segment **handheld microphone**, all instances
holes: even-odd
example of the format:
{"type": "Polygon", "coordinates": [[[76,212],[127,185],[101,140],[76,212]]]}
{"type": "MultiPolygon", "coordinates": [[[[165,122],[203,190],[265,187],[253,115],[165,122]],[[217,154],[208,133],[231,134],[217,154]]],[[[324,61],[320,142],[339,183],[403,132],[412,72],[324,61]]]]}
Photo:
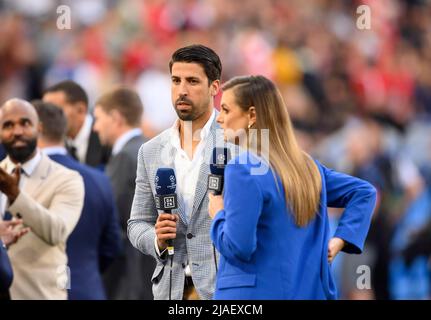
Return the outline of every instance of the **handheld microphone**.
{"type": "MultiPolygon", "coordinates": [[[[155,185],[156,193],[155,197],[156,209],[168,213],[172,213],[172,210],[177,209],[178,207],[176,191],[176,179],[174,170],[171,168],[159,168],[156,173],[155,180],[155,185]]],[[[168,245],[167,249],[169,255],[174,255],[174,249],[173,244],[171,239],[166,241],[168,245]]]]}
{"type": "Polygon", "coordinates": [[[211,174],[208,177],[208,190],[212,191],[214,195],[221,195],[223,191],[224,181],[224,171],[227,164],[230,160],[231,156],[230,149],[225,147],[223,148],[214,148],[213,151],[211,160],[210,165],[210,170],[211,174]]]}

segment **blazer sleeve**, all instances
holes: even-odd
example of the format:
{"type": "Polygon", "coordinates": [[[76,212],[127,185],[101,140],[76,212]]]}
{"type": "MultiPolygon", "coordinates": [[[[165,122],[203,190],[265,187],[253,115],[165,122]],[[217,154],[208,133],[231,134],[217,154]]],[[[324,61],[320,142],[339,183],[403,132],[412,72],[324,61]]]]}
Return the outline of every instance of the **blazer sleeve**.
{"type": "Polygon", "coordinates": [[[110,173],[111,181],[115,196],[115,200],[120,220],[120,225],[126,229],[127,227],[127,222],[130,217],[130,213],[135,189],[136,171],[137,164],[136,163],[136,159],[137,155],[132,155],[125,152],[121,152],[110,162],[110,169],[113,169],[110,173]]]}
{"type": "Polygon", "coordinates": [[[50,205],[46,208],[40,204],[24,191],[22,190],[11,206],[9,207],[9,211],[15,216],[19,212],[26,226],[30,227],[33,232],[50,245],[55,246],[60,243],[65,242],[77,223],[81,214],[84,198],[84,186],[82,178],[78,173],[70,170],[63,170],[57,174],[61,180],[56,189],[51,189],[53,194],[50,205]]]}
{"type": "Polygon", "coordinates": [[[224,210],[219,211],[214,218],[211,225],[211,238],[218,251],[230,262],[237,260],[250,261],[257,246],[257,229],[258,221],[262,211],[263,205],[263,194],[254,176],[251,175],[246,165],[238,164],[228,164],[225,173],[224,210]]]}
{"type": "Polygon", "coordinates": [[[346,241],[346,245],[342,250],[348,253],[361,253],[363,249],[364,244],[370,225],[372,216],[376,202],[376,189],[369,183],[363,180],[327,168],[322,165],[326,187],[327,207],[345,208],[340,220],[334,236],[342,239],[346,241]]]}
{"type": "Polygon", "coordinates": [[[153,256],[158,262],[166,262],[163,258],[158,255],[155,249],[154,240],[156,236],[154,226],[157,220],[158,215],[145,164],[144,154],[145,150],[145,144],[140,147],[138,155],[136,182],[135,190],[127,231],[129,239],[133,246],[145,254],[153,256]]]}
{"type": "Polygon", "coordinates": [[[13,273],[9,258],[6,250],[3,246],[3,243],[0,239],[0,293],[6,292],[8,290],[12,283],[13,277],[13,273]]]}

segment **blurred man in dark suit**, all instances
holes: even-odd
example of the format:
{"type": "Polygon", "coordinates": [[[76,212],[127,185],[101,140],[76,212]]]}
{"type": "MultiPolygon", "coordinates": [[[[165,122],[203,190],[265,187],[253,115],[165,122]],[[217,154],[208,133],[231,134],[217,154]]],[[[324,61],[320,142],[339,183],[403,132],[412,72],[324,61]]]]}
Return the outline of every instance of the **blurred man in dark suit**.
{"type": "Polygon", "coordinates": [[[67,167],[80,173],[84,181],[85,194],[83,211],[77,225],[67,241],[66,251],[69,259],[69,266],[71,273],[71,285],[68,294],[69,300],[106,299],[106,296],[101,274],[120,253],[122,248],[120,226],[110,183],[107,177],[102,173],[88,166],[81,164],[68,155],[64,145],[64,139],[66,132],[66,119],[62,110],[52,104],[38,101],[33,103],[39,116],[41,127],[41,134],[38,141],[38,146],[44,154],[48,155],[51,159],[67,167]]]}
{"type": "Polygon", "coordinates": [[[70,154],[76,159],[85,164],[103,169],[109,159],[110,153],[110,148],[102,146],[97,133],[93,131],[94,122],[92,117],[88,112],[88,96],[82,87],[75,82],[67,80],[56,84],[46,89],[43,97],[43,101],[52,103],[62,108],[67,118],[67,141],[66,146],[70,154]]]}
{"type": "Polygon", "coordinates": [[[134,195],[138,152],[140,147],[145,141],[140,128],[143,107],[140,99],[136,92],[120,87],[109,92],[100,97],[95,105],[95,122],[94,129],[99,135],[102,144],[112,147],[112,155],[106,167],[106,171],[112,182],[116,201],[119,211],[125,249],[125,256],[112,267],[106,279],[109,297],[113,299],[152,299],[151,277],[155,264],[153,257],[143,255],[131,245],[127,238],[127,221],[130,216],[130,212],[134,195]]]}

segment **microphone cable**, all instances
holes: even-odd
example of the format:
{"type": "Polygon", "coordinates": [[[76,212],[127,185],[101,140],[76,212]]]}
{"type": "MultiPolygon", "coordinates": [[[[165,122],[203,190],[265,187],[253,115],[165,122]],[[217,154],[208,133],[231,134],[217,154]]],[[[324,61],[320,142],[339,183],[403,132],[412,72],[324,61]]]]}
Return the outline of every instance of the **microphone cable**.
{"type": "Polygon", "coordinates": [[[213,247],[213,253],[215,266],[216,274],[218,271],[218,266],[216,253],[216,249],[214,244],[212,245],[213,247]]]}
{"type": "Polygon", "coordinates": [[[173,255],[174,254],[170,255],[170,262],[171,260],[170,267],[170,271],[169,288],[169,300],[172,300],[172,276],[173,260],[173,255]]]}

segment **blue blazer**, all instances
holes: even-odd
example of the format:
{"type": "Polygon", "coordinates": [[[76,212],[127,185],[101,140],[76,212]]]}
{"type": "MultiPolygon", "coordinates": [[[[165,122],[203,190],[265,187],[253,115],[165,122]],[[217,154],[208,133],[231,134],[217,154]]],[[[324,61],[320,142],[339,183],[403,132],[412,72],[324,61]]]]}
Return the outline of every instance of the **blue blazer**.
{"type": "Polygon", "coordinates": [[[68,295],[69,300],[107,299],[102,281],[101,272],[122,252],[122,246],[120,226],[111,186],[107,177],[99,171],[88,166],[81,164],[70,156],[56,154],[49,157],[66,167],[79,172],[83,178],[85,189],[84,207],[77,225],[67,240],[66,249],[71,280],[68,295]]]}
{"type": "Polygon", "coordinates": [[[296,227],[292,213],[286,207],[283,184],[277,176],[279,192],[272,171],[268,170],[264,175],[251,175],[252,169],[265,164],[255,155],[243,153],[227,165],[225,173],[224,209],[218,212],[212,222],[211,229],[211,238],[221,255],[214,299],[337,299],[337,293],[330,266],[327,259],[328,242],[330,237],[327,207],[345,208],[334,236],[344,239],[348,244],[343,250],[350,253],[361,253],[369,227],[376,200],[376,191],[374,187],[363,180],[330,170],[316,161],[322,178],[322,187],[320,207],[316,217],[305,227],[296,227]],[[247,161],[248,154],[252,161],[247,161]]]}
{"type": "Polygon", "coordinates": [[[4,293],[8,291],[13,279],[13,273],[9,258],[6,250],[3,246],[3,243],[0,239],[0,293],[4,293]]]}
{"type": "Polygon", "coordinates": [[[6,155],[6,151],[3,144],[1,142],[0,145],[0,161],[1,161],[6,158],[7,154],[6,155]]]}
{"type": "MultiPolygon", "coordinates": [[[[13,274],[9,259],[5,248],[3,248],[3,244],[0,239],[0,293],[7,292],[12,282],[13,274]]],[[[6,152],[2,143],[0,143],[0,161],[2,161],[7,156],[6,152]]]]}

